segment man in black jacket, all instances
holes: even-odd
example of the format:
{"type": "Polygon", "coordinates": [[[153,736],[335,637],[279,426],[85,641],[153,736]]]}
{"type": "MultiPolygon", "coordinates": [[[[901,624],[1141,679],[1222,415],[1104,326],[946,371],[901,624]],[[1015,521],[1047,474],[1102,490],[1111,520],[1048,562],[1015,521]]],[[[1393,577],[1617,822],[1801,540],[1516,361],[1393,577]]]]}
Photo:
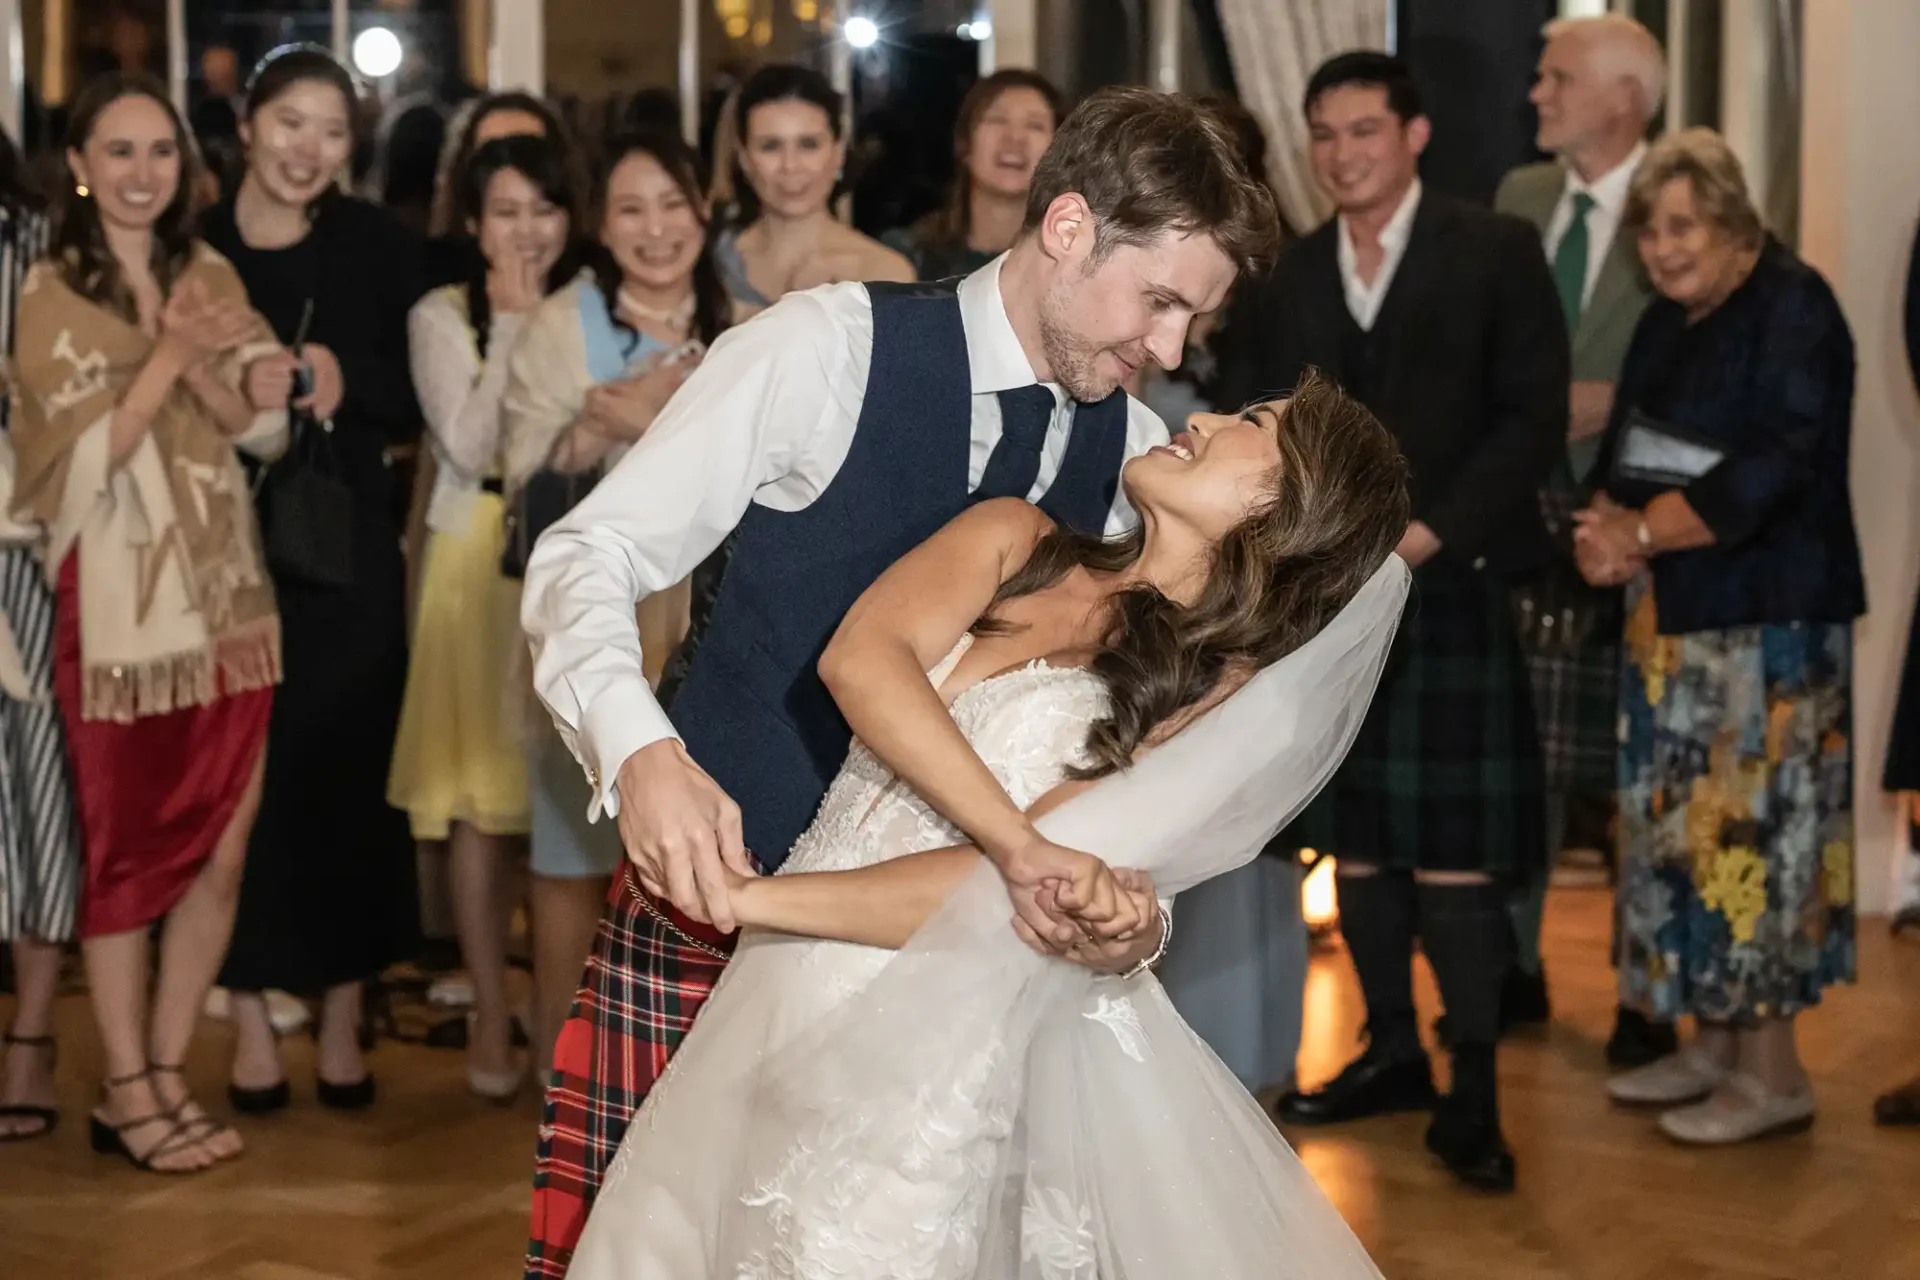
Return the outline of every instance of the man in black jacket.
{"type": "Polygon", "coordinates": [[[1325,794],[1286,833],[1287,842],[1331,852],[1338,861],[1342,928],[1368,1003],[1368,1050],[1322,1090],[1287,1095],[1279,1110],[1287,1123],[1328,1124],[1388,1111],[1435,1108],[1427,1143],[1461,1180],[1489,1190],[1511,1190],[1515,1165],[1500,1133],[1493,1059],[1510,934],[1503,899],[1508,884],[1546,871],[1541,860],[1544,781],[1526,668],[1515,637],[1508,578],[1551,555],[1535,495],[1566,435],[1570,373],[1567,329],[1536,230],[1524,223],[1421,189],[1416,168],[1431,131],[1405,63],[1381,53],[1353,52],[1331,60],[1311,78],[1305,103],[1316,175],[1339,214],[1288,251],[1271,277],[1262,311],[1271,383],[1288,387],[1317,366],[1358,396],[1395,434],[1410,465],[1414,517],[1398,550],[1415,570],[1414,591],[1390,665],[1358,742],[1325,794]],[[1410,965],[1417,935],[1439,982],[1451,1026],[1453,1091],[1437,1102],[1414,1016],[1410,965]]]}

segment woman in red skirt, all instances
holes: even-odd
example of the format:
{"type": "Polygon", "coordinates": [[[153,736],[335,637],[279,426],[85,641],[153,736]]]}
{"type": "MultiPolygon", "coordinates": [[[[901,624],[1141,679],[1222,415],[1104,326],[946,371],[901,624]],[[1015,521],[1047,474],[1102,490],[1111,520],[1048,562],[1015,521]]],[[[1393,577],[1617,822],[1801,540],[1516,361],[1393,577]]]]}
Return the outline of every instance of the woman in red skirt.
{"type": "Polygon", "coordinates": [[[233,268],[190,234],[191,145],[161,86],[144,78],[112,75],[90,84],[73,107],[67,153],[73,180],[49,257],[30,273],[18,308],[15,511],[47,528],[47,564],[56,584],[55,695],[67,727],[86,861],[79,927],[107,1074],[93,1122],[95,1149],[123,1154],[141,1169],[172,1173],[206,1168],[241,1151],[240,1137],[191,1100],[181,1070],[203,999],[228,943],[246,842],[259,796],[265,734],[279,666],[279,621],[236,448],[283,439],[292,363],[251,308],[233,268]],[[149,982],[150,933],[161,920],[157,982],[149,982]]]}

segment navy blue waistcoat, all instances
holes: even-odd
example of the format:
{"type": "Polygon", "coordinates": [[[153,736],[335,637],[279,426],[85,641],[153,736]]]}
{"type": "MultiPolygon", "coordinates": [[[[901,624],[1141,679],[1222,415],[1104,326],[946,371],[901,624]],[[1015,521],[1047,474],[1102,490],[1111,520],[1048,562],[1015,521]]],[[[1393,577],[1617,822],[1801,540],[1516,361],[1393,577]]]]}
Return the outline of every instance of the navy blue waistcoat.
{"type": "MultiPolygon", "coordinates": [[[[839,471],[812,505],[792,513],[751,505],[734,535],[731,558],[688,674],[671,701],[673,719],[692,757],[741,805],[747,844],[768,871],[778,866],[813,817],[850,747],[851,732],[817,675],[817,662],[831,635],[854,601],[885,569],[956,516],[967,506],[972,400],[969,364],[960,308],[952,285],[870,285],[874,337],[866,393],[849,453],[839,471]]],[[[1126,444],[1127,396],[1119,390],[1102,402],[1078,406],[1059,474],[1039,505],[1063,525],[1097,532],[1103,528],[1114,499],[1126,444]]]]}

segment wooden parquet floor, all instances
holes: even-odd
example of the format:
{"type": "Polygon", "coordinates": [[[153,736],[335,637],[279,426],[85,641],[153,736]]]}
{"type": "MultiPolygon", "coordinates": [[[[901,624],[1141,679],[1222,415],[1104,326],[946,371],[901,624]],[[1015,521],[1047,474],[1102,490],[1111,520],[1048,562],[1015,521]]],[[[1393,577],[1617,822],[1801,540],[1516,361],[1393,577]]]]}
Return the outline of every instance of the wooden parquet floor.
{"type": "MultiPolygon", "coordinates": [[[[1822,1101],[1820,1120],[1811,1134],[1744,1149],[1698,1152],[1667,1145],[1646,1118],[1607,1106],[1599,1053],[1612,1012],[1605,890],[1558,890],[1550,904],[1548,957],[1558,1018],[1550,1030],[1513,1039],[1501,1056],[1508,1132],[1521,1163],[1521,1192],[1510,1199],[1485,1199],[1455,1188],[1422,1151],[1419,1117],[1389,1118],[1298,1138],[1300,1154],[1394,1280],[1920,1280],[1920,1132],[1874,1130],[1867,1112],[1877,1090],[1920,1069],[1920,942],[1893,942],[1878,921],[1865,930],[1860,987],[1834,993],[1801,1031],[1822,1101]]],[[[97,1071],[86,1009],[76,998],[62,1007],[64,1127],[52,1140],[0,1148],[0,1280],[501,1280],[518,1275],[536,1105],[530,1092],[512,1108],[493,1107],[466,1094],[457,1053],[384,1044],[374,1055],[382,1101],[364,1117],[325,1114],[312,1104],[307,1043],[289,1042],[298,1100],[290,1113],[244,1125],[250,1154],[213,1174],[184,1180],[144,1176],[86,1149],[84,1112],[97,1071]]],[[[1361,1014],[1344,955],[1318,954],[1310,981],[1303,1077],[1318,1081],[1346,1061],[1361,1014]]],[[[224,1032],[215,1028],[197,1050],[193,1076],[203,1098],[222,1100],[224,1032]]]]}

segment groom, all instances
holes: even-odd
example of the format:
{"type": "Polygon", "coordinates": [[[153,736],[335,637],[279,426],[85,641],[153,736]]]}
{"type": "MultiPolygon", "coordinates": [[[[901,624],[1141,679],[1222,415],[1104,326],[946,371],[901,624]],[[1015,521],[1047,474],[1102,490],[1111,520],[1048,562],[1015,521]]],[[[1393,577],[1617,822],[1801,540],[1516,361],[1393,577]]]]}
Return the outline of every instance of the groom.
{"type": "MultiPolygon", "coordinates": [[[[1267,194],[1247,176],[1230,132],[1192,101],[1138,90],[1107,90],[1090,97],[1062,126],[1034,175],[1023,234],[1008,254],[956,285],[834,285],[791,296],[721,340],[623,462],[538,544],[527,571],[522,620],[535,650],[535,685],[594,790],[594,814],[616,813],[631,872],[617,878],[575,1010],[560,1037],[536,1170],[529,1280],[563,1276],[609,1159],[726,964],[733,928],[721,868],[774,870],[810,820],[850,747],[850,731],[814,672],[819,653],[851,604],[890,564],[978,499],[1027,497],[1067,526],[1118,531],[1134,521],[1117,481],[1122,462],[1168,438],[1162,422],[1118,388],[1147,361],[1176,366],[1191,317],[1217,308],[1237,273],[1269,257],[1278,225],[1267,194]],[[682,579],[731,533],[734,549],[706,632],[667,717],[648,689],[634,621],[635,601],[682,579]]],[[[1001,868],[1018,914],[1046,937],[1057,928],[1036,900],[1043,847],[1003,843],[949,814],[1001,868]]],[[[1159,925],[1102,949],[1102,966],[1122,972],[1161,944],[1159,925]]]]}

